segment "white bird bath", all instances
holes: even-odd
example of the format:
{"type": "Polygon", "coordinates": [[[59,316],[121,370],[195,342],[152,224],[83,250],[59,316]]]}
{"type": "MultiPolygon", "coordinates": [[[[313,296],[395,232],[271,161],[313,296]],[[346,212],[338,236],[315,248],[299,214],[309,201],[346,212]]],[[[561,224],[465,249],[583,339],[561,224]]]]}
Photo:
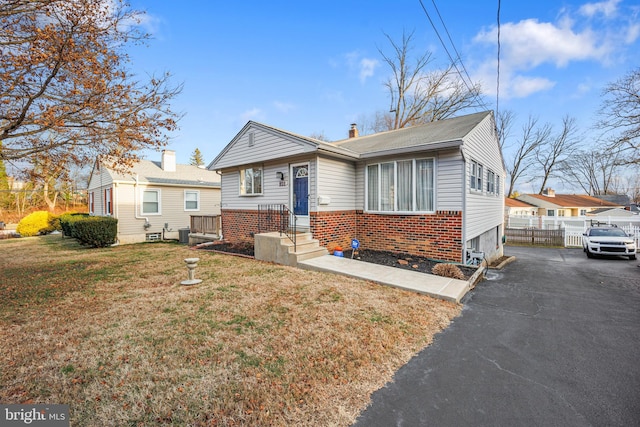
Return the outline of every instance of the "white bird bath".
{"type": "Polygon", "coordinates": [[[199,261],[199,258],[188,258],[183,260],[186,264],[188,271],[188,280],[182,281],[180,285],[193,285],[201,283],[203,281],[200,279],[195,279],[195,270],[197,266],[197,262],[199,261]]]}

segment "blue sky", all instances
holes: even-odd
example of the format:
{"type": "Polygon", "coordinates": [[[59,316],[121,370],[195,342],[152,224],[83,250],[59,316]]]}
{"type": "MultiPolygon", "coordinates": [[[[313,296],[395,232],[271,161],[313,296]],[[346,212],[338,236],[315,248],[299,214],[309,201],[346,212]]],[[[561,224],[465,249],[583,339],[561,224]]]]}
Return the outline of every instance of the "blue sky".
{"type": "MultiPolygon", "coordinates": [[[[151,74],[170,71],[176,83],[184,83],[184,90],[173,103],[174,110],[185,114],[168,148],[175,150],[179,163],[187,163],[194,148],[199,148],[208,164],[250,119],[304,135],[323,133],[330,141],[346,138],[350,123],[389,108],[388,94],[382,84],[391,73],[377,49],[390,53],[390,45],[384,33],[400,41],[403,31],[414,32],[414,52],[432,51],[434,58],[433,67],[442,67],[450,61],[419,0],[378,1],[350,0],[244,2],[131,0],[132,8],[146,11],[143,26],[153,37],[148,46],[129,50],[134,72],[151,74]]],[[[516,130],[531,114],[559,127],[563,115],[575,116],[589,141],[589,127],[595,118],[603,87],[640,65],[640,3],[628,0],[583,1],[582,0],[501,1],[501,47],[499,108],[513,110],[517,115],[516,130]]],[[[471,78],[483,85],[486,106],[496,108],[496,30],[498,1],[439,0],[434,2],[447,28],[442,27],[433,0],[422,0],[451,54],[448,32],[471,78]]],[[[159,159],[159,153],[145,153],[148,159],[159,159]]]]}

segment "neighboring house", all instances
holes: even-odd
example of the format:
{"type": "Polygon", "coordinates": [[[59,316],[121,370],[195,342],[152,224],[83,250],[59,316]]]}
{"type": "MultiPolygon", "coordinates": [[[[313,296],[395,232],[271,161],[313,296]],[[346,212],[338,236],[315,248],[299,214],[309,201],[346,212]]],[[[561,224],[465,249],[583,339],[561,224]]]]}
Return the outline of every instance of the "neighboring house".
{"type": "Polygon", "coordinates": [[[590,211],[585,215],[589,216],[610,217],[624,217],[626,216],[631,217],[637,217],[637,212],[631,212],[630,210],[617,207],[607,207],[603,208],[600,208],[590,211]]]}
{"type": "Polygon", "coordinates": [[[528,216],[532,216],[537,215],[538,211],[538,207],[526,202],[513,198],[505,198],[505,215],[507,216],[511,215],[528,216]]]}
{"type": "Polygon", "coordinates": [[[164,239],[177,239],[179,235],[178,229],[190,228],[190,215],[220,215],[220,175],[207,169],[191,165],[176,164],[175,151],[163,150],[161,162],[142,160],[136,164],[125,173],[115,171],[107,167],[101,161],[96,161],[89,180],[88,195],[89,211],[90,215],[112,216],[118,219],[118,243],[130,243],[164,239]]]}
{"type": "Polygon", "coordinates": [[[585,216],[593,210],[605,207],[624,207],[587,195],[579,195],[557,194],[551,189],[547,189],[541,194],[523,194],[518,196],[517,199],[535,206],[538,208],[538,215],[543,216],[571,217],[585,216]]]}
{"type": "Polygon", "coordinates": [[[359,137],[354,124],[347,139],[330,143],[298,135],[250,120],[208,167],[222,174],[222,222],[226,240],[250,240],[258,230],[259,206],[274,204],[287,206],[296,214],[298,229],[309,230],[329,250],[338,245],[348,249],[353,238],[358,239],[362,249],[381,250],[465,263],[471,250],[484,252],[487,259],[497,258],[503,254],[504,168],[492,112],[482,112],[408,128],[359,137]]]}

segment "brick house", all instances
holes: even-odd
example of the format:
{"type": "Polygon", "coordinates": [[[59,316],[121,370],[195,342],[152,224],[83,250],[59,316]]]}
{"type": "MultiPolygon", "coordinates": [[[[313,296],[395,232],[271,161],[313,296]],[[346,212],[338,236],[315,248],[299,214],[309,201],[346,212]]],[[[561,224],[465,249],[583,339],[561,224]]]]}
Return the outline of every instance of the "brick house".
{"type": "Polygon", "coordinates": [[[504,167],[492,112],[482,112],[439,121],[423,125],[359,137],[356,126],[352,125],[347,139],[330,143],[299,135],[250,120],[211,163],[207,168],[221,173],[221,215],[225,239],[231,241],[252,239],[259,230],[260,206],[283,205],[293,212],[298,229],[307,230],[329,250],[338,245],[348,248],[352,239],[357,237],[363,249],[382,250],[456,262],[467,262],[471,251],[483,251],[487,259],[500,257],[503,253],[504,167]]]}

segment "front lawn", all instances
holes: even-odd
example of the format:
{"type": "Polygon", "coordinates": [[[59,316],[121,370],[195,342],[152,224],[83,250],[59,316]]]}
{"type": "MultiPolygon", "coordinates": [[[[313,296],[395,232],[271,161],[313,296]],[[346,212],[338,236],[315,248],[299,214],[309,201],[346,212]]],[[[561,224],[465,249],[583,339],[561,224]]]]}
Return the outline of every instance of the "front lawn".
{"type": "Polygon", "coordinates": [[[194,251],[173,243],[138,244],[91,250],[59,236],[0,240],[0,403],[58,403],[70,405],[71,425],[86,426],[131,425],[349,425],[368,403],[370,394],[391,379],[394,372],[427,344],[460,312],[460,306],[405,291],[329,274],[312,272],[206,251],[194,251]],[[178,284],[188,276],[183,258],[200,257],[195,276],[204,282],[189,288],[178,284]]]}

